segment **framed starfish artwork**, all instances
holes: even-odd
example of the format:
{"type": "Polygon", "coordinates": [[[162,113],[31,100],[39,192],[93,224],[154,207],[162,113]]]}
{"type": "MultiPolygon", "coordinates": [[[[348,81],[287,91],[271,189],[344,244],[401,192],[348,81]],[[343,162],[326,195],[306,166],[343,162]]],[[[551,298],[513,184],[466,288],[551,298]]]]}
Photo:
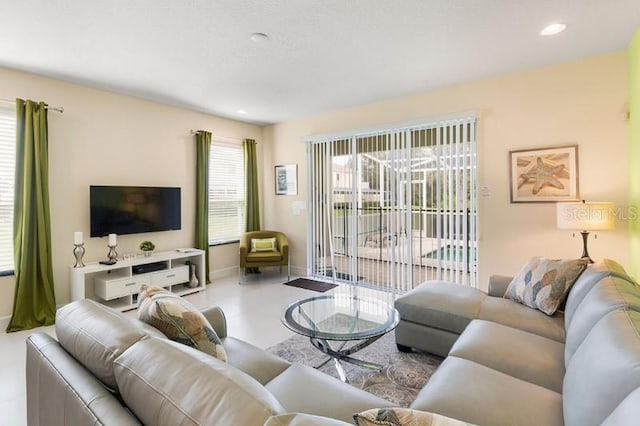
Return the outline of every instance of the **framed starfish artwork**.
{"type": "Polygon", "coordinates": [[[579,200],[578,181],[578,145],[563,146],[509,151],[510,167],[511,203],[529,202],[555,202],[579,200]]]}

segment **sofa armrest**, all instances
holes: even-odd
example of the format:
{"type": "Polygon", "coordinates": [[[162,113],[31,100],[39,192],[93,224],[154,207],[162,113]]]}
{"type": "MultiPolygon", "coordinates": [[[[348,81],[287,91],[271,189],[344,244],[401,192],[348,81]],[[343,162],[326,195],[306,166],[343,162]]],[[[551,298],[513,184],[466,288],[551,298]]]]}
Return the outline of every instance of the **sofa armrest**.
{"type": "Polygon", "coordinates": [[[514,277],[499,275],[492,275],[489,279],[488,292],[489,296],[499,297],[503,297],[509,285],[513,278],[514,277]]]}
{"type": "Polygon", "coordinates": [[[211,307],[204,308],[201,312],[209,322],[220,339],[227,337],[227,331],[226,318],[222,309],[216,306],[209,306],[211,307]]]}

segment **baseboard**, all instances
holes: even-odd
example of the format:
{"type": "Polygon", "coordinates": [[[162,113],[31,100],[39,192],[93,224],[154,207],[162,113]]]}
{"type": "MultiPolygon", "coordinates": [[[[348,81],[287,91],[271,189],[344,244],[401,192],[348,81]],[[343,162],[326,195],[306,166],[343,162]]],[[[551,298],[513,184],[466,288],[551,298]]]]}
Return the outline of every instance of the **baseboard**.
{"type": "Polygon", "coordinates": [[[238,273],[238,267],[231,267],[229,268],[219,269],[211,271],[210,272],[210,276],[211,280],[224,278],[236,275],[237,277],[238,273]]]}
{"type": "Polygon", "coordinates": [[[8,325],[8,324],[10,320],[11,316],[9,315],[10,316],[6,316],[0,317],[0,330],[4,331],[8,325]]]}
{"type": "MultiPolygon", "coordinates": [[[[232,276],[238,276],[239,272],[239,268],[237,267],[233,267],[227,268],[214,270],[210,272],[210,277],[212,280],[226,278],[232,276]]],[[[297,276],[302,277],[306,276],[306,268],[291,266],[291,276],[297,276]]],[[[283,272],[285,272],[285,267],[283,267],[283,272]]]]}

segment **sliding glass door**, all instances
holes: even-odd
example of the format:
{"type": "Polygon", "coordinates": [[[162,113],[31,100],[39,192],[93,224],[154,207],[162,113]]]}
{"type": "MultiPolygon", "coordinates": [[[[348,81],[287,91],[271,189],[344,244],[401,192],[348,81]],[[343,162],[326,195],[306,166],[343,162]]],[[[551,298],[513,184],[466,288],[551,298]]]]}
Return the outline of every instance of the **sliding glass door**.
{"type": "Polygon", "coordinates": [[[475,119],[470,118],[375,132],[313,139],[308,142],[310,211],[309,216],[310,225],[308,255],[311,260],[309,273],[318,278],[330,278],[365,285],[387,288],[403,292],[428,279],[444,279],[475,286],[477,254],[476,167],[475,119]]]}

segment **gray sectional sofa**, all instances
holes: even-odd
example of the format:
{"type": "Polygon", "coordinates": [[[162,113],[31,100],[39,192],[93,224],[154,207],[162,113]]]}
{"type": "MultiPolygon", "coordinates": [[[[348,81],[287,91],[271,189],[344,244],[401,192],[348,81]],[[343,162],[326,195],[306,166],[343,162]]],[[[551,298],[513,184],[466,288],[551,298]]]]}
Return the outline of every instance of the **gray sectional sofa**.
{"type": "Polygon", "coordinates": [[[619,264],[606,260],[587,267],[569,292],[564,311],[551,316],[502,297],[511,279],[507,277],[492,277],[488,294],[464,286],[441,282],[428,282],[397,299],[396,306],[402,319],[396,330],[396,342],[401,350],[416,348],[445,356],[445,360],[418,395],[411,408],[433,412],[479,425],[640,425],[640,289],[619,264]]]}
{"type": "MultiPolygon", "coordinates": [[[[411,405],[414,410],[430,412],[478,425],[640,425],[640,292],[636,283],[612,260],[589,266],[569,293],[564,313],[552,317],[500,297],[510,278],[493,277],[488,294],[456,284],[428,282],[397,299],[396,306],[402,318],[396,332],[397,343],[402,350],[415,348],[440,354],[447,357],[411,405]]],[[[263,425],[352,425],[352,414],[374,408],[392,407],[391,403],[305,366],[290,363],[227,334],[224,313],[214,306],[203,312],[223,342],[229,363],[169,340],[156,329],[87,299],[61,307],[56,316],[56,338],[37,332],[27,339],[27,408],[29,425],[263,425]]]]}
{"type": "Polygon", "coordinates": [[[57,311],[55,328],[57,340],[41,331],[27,338],[27,417],[29,426],[82,425],[253,425],[314,424],[323,425],[344,424],[340,420],[350,422],[354,413],[377,407],[390,407],[391,403],[303,365],[293,364],[245,342],[227,335],[225,316],[219,308],[213,307],[203,311],[223,343],[229,361],[225,363],[193,348],[171,341],[154,328],[90,300],[81,300],[68,304],[57,311]],[[302,413],[309,416],[291,415],[286,413],[302,413]]]}

